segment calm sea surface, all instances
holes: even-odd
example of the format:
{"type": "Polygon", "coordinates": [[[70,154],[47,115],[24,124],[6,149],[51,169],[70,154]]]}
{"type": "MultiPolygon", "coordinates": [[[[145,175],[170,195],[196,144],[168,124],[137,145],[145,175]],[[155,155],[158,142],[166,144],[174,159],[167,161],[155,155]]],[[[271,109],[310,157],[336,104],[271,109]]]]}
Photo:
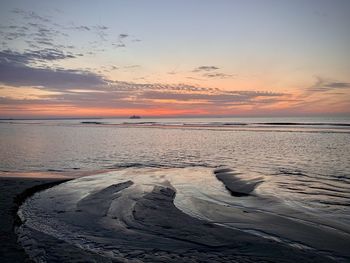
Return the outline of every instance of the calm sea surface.
{"type": "Polygon", "coordinates": [[[275,196],[303,209],[317,210],[345,222],[349,222],[350,180],[350,118],[208,118],[188,119],[137,119],[55,120],[25,120],[1,121],[0,126],[0,171],[40,171],[55,170],[59,171],[111,169],[129,167],[151,167],[168,168],[201,167],[213,168],[226,166],[240,173],[241,177],[254,175],[264,177],[264,183],[256,190],[266,194],[275,196]]]}

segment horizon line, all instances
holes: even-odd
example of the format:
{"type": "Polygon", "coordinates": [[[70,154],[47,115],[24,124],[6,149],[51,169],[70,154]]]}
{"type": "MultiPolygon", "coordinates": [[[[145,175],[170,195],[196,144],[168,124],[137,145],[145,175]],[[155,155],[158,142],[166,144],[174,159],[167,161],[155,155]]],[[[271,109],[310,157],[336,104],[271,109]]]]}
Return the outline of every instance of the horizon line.
{"type": "MultiPolygon", "coordinates": [[[[237,116],[229,115],[195,115],[183,116],[179,115],[175,116],[163,116],[165,115],[157,116],[139,116],[143,119],[166,118],[175,118],[173,119],[180,118],[313,118],[311,117],[318,118],[337,117],[350,118],[350,114],[338,114],[334,115],[287,115],[289,116],[283,115],[235,115],[237,116]]],[[[17,117],[5,117],[7,118],[0,117],[0,121],[17,120],[67,120],[90,119],[130,119],[131,116],[101,116],[97,117],[91,116],[78,116],[74,117],[17,117]]]]}

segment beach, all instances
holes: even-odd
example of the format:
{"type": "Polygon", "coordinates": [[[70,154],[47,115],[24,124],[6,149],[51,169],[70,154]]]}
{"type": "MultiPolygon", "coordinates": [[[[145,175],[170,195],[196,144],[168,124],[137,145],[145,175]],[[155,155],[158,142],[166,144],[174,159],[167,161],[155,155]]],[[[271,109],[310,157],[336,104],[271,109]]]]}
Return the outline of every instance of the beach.
{"type": "MultiPolygon", "coordinates": [[[[156,169],[137,171],[131,169],[93,174],[83,177],[71,177],[54,174],[32,178],[21,177],[1,178],[3,193],[6,193],[7,201],[2,204],[8,215],[3,218],[2,231],[11,238],[5,242],[6,246],[2,247],[5,262],[24,262],[30,258],[37,262],[214,262],[342,262],[337,259],[311,250],[289,245],[282,242],[252,234],[235,228],[229,228],[219,221],[229,214],[230,221],[250,221],[255,224],[257,219],[265,227],[270,224],[273,218],[251,211],[236,209],[234,214],[222,206],[213,206],[200,199],[194,200],[195,207],[199,210],[203,210],[216,216],[216,221],[202,219],[183,211],[182,202],[191,207],[185,199],[175,200],[176,195],[182,194],[176,190],[178,178],[174,178],[171,184],[168,179],[180,170],[167,170],[160,172],[156,169]],[[24,192],[20,202],[24,201],[19,214],[23,221],[15,227],[20,243],[16,243],[17,237],[11,224],[16,222],[16,210],[19,204],[10,200],[24,192]],[[25,202],[25,197],[31,196],[35,191],[39,191],[25,202]],[[140,174],[148,177],[143,179],[140,174]]],[[[249,187],[244,189],[246,195],[252,194],[253,190],[249,187]]],[[[230,173],[227,169],[215,171],[217,173],[230,173]]],[[[278,226],[280,218],[275,218],[274,224],[278,226]]],[[[183,172],[195,173],[195,169],[183,172]]],[[[240,191],[241,186],[234,191],[240,191]]],[[[293,230],[299,229],[294,225],[293,230]]]]}

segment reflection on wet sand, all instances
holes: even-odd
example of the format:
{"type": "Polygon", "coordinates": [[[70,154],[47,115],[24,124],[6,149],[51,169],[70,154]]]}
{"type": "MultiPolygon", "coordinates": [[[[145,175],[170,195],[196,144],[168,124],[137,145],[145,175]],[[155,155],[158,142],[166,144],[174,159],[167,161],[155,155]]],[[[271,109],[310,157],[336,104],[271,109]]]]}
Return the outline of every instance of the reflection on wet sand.
{"type": "Polygon", "coordinates": [[[200,262],[227,262],[235,260],[242,262],[255,262],[266,260],[278,262],[295,262],[299,260],[306,262],[330,262],[334,259],[345,262],[350,256],[346,248],[350,241],[349,229],[345,226],[322,218],[313,216],[289,206],[272,196],[265,196],[256,190],[264,185],[263,178],[254,177],[244,180],[235,172],[227,168],[214,170],[200,167],[169,169],[145,168],[130,168],[76,179],[47,190],[36,195],[25,203],[19,212],[24,223],[18,232],[23,245],[31,256],[37,260],[59,259],[60,253],[66,246],[79,248],[80,253],[93,253],[100,260],[140,260],[144,262],[153,262],[160,260],[171,262],[188,262],[192,260],[200,262]],[[52,244],[57,245],[55,250],[52,244]],[[326,245],[324,239],[329,241],[326,245]]]}

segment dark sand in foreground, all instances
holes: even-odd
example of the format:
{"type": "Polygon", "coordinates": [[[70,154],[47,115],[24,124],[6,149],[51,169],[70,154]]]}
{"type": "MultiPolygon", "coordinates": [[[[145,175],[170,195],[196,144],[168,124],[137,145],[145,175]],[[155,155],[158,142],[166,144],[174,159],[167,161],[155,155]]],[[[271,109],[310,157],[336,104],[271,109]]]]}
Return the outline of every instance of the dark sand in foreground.
{"type": "MultiPolygon", "coordinates": [[[[32,233],[35,239],[46,245],[35,249],[44,250],[50,258],[49,262],[196,262],[335,262],[329,258],[281,245],[276,242],[245,234],[239,231],[227,229],[192,217],[177,209],[173,204],[175,193],[172,186],[155,187],[152,192],[139,199],[135,199],[135,205],[130,215],[129,207],[122,208],[120,218],[127,216],[126,228],[122,225],[117,225],[123,234],[132,233],[131,237],[123,236],[120,240],[122,244],[126,239],[141,238],[147,240],[150,232],[155,236],[154,244],[140,241],[137,245],[143,247],[137,250],[132,247],[123,247],[125,253],[122,258],[111,258],[78,248],[41,232],[32,233]],[[161,246],[175,246],[169,249],[161,246]],[[168,245],[161,242],[168,240],[168,245]]],[[[25,197],[50,186],[77,177],[78,174],[68,176],[53,173],[39,174],[36,179],[32,176],[15,177],[8,174],[4,177],[0,177],[0,228],[1,232],[0,241],[0,262],[28,262],[29,258],[22,247],[17,242],[17,236],[14,230],[16,222],[16,212],[20,203],[25,197]]],[[[97,206],[93,207],[93,203],[100,198],[97,192],[93,199],[85,197],[84,202],[80,202],[80,212],[90,216],[97,213],[103,212],[103,206],[97,206]]],[[[131,187],[133,183],[131,181],[113,186],[113,195],[118,192],[125,188],[131,187]]],[[[22,240],[22,245],[30,250],[33,245],[33,239],[22,240]]],[[[107,201],[106,195],[110,194],[109,189],[100,192],[101,200],[107,201]]],[[[115,216],[119,217],[118,212],[115,216]]]]}
{"type": "Polygon", "coordinates": [[[6,174],[7,177],[0,177],[0,260],[2,263],[25,262],[29,261],[28,257],[21,246],[17,242],[17,237],[14,230],[17,220],[16,214],[18,207],[22,201],[24,201],[25,197],[32,194],[37,191],[55,185],[68,179],[60,176],[49,175],[36,178],[29,176],[20,175],[18,174],[14,175],[6,174]]]}
{"type": "MultiPolygon", "coordinates": [[[[18,237],[15,232],[16,227],[21,224],[20,220],[17,215],[17,211],[20,205],[29,197],[38,192],[75,178],[94,174],[97,172],[71,172],[67,173],[55,172],[0,172],[0,262],[3,263],[32,262],[29,258],[22,246],[18,242],[18,237]]],[[[69,258],[66,262],[70,262],[69,258]]],[[[79,259],[79,252],[77,257],[79,259]]]]}

